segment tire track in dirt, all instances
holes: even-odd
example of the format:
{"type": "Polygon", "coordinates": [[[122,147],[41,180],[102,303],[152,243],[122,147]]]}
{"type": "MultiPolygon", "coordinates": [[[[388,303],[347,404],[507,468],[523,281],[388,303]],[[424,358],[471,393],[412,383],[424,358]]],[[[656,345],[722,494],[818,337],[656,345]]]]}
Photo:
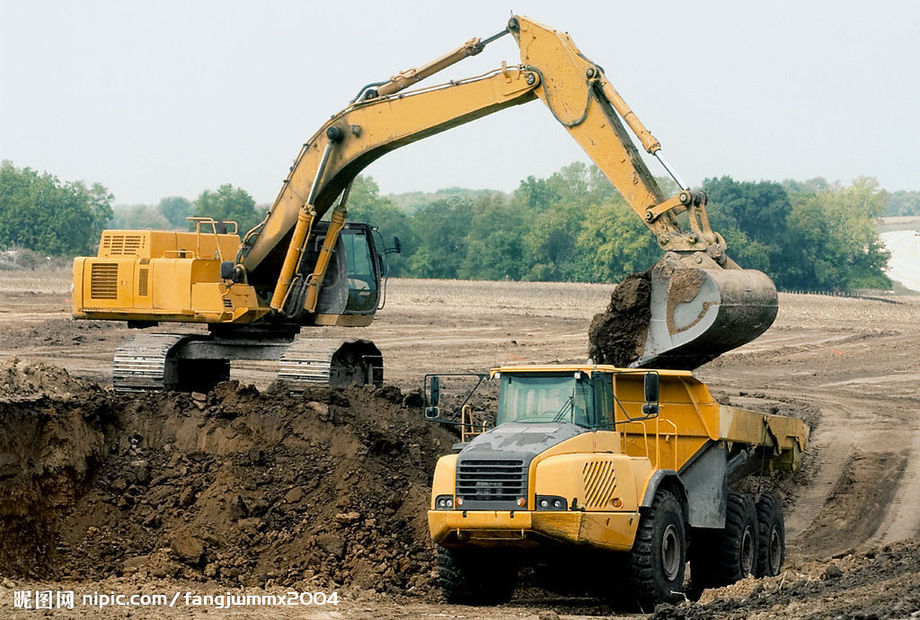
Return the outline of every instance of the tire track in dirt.
{"type": "Polygon", "coordinates": [[[900,485],[889,506],[888,512],[876,535],[879,542],[884,543],[890,543],[920,534],[920,512],[918,508],[920,504],[920,433],[915,433],[913,445],[908,455],[905,470],[902,475],[900,485]]]}
{"type": "MultiPolygon", "coordinates": [[[[736,390],[755,388],[770,399],[793,395],[821,410],[820,421],[810,437],[808,452],[813,460],[807,466],[802,486],[787,514],[787,534],[791,549],[803,558],[825,558],[848,549],[901,540],[920,534],[920,514],[915,507],[920,504],[920,426],[914,414],[919,392],[916,379],[918,369],[916,321],[920,316],[913,304],[890,310],[899,313],[882,328],[878,320],[860,324],[844,314],[838,325],[825,331],[803,329],[802,325],[775,329],[750,346],[729,354],[700,372],[705,380],[736,390]],[[790,330],[798,335],[790,339],[790,330]]],[[[888,309],[879,307],[880,317],[890,313],[888,309]]]]}

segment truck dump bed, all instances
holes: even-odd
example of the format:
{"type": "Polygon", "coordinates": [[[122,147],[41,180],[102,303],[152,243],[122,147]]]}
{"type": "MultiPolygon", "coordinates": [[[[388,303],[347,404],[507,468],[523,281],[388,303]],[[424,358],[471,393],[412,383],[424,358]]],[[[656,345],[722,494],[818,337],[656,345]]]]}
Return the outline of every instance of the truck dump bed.
{"type": "Polygon", "coordinates": [[[721,404],[715,401],[706,385],[695,378],[687,371],[660,370],[660,413],[656,418],[632,423],[629,419],[642,417],[644,373],[619,369],[613,374],[616,419],[623,438],[623,452],[636,456],[649,456],[655,465],[681,471],[709,442],[726,442],[730,452],[740,444],[751,447],[762,447],[766,468],[791,471],[798,469],[808,440],[809,429],[803,421],[795,418],[746,410],[721,404]]]}
{"type": "Polygon", "coordinates": [[[799,467],[808,439],[809,429],[803,421],[796,418],[741,409],[716,402],[706,385],[692,376],[691,371],[630,369],[604,365],[597,366],[545,367],[528,366],[495,368],[492,372],[574,372],[601,373],[610,376],[613,384],[615,429],[621,436],[621,452],[631,456],[648,457],[654,467],[683,471],[709,444],[723,442],[729,453],[737,453],[741,447],[758,447],[765,469],[793,471],[799,467]],[[658,373],[660,381],[659,414],[646,420],[642,410],[645,403],[643,381],[648,372],[658,373]]]}

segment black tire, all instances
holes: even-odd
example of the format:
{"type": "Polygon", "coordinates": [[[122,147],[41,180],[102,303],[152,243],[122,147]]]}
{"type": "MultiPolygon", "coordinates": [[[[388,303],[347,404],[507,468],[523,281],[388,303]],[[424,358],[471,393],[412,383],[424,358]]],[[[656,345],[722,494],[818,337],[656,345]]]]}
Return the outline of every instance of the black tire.
{"type": "Polygon", "coordinates": [[[691,535],[689,559],[690,567],[690,583],[686,594],[691,601],[698,601],[704,589],[712,586],[713,578],[713,570],[712,551],[715,536],[711,530],[701,529],[693,529],[691,535]]]}
{"type": "Polygon", "coordinates": [[[484,552],[451,550],[439,546],[437,554],[439,581],[446,600],[451,604],[484,605],[495,605],[507,602],[511,599],[517,583],[518,568],[516,564],[497,554],[484,552]]]}
{"type": "Polygon", "coordinates": [[[746,493],[729,492],[727,500],[725,529],[714,530],[704,538],[704,547],[698,550],[696,563],[691,565],[691,574],[694,585],[694,591],[707,587],[718,587],[734,583],[753,573],[757,567],[759,532],[756,509],[752,497],[746,493]]]}
{"type": "Polygon", "coordinates": [[[629,554],[628,562],[632,592],[641,609],[650,611],[657,603],[681,601],[687,553],[686,532],[680,500],[669,490],[659,490],[650,508],[642,514],[633,547],[629,554]]]}
{"type": "Polygon", "coordinates": [[[760,497],[756,505],[756,509],[759,532],[759,545],[756,568],[754,574],[758,577],[779,575],[785,560],[785,536],[784,519],[780,502],[774,496],[765,494],[760,497]]]}

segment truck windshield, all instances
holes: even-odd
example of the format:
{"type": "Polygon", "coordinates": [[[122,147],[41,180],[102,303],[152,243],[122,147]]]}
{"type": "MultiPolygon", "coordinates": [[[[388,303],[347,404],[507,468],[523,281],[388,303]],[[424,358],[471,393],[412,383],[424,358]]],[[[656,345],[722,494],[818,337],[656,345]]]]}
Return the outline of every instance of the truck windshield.
{"type": "Polygon", "coordinates": [[[548,375],[530,373],[518,375],[504,374],[501,377],[497,420],[497,424],[509,422],[538,423],[572,423],[582,426],[591,426],[593,403],[591,384],[588,378],[576,379],[575,374],[565,375],[556,374],[548,375]]]}

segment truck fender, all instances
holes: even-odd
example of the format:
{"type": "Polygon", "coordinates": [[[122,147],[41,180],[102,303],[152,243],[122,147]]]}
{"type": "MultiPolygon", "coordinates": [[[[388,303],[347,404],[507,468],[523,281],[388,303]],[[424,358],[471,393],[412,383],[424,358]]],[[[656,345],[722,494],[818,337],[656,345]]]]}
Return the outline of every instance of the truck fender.
{"type": "Polygon", "coordinates": [[[675,470],[665,469],[660,469],[653,472],[646,485],[640,508],[647,508],[651,507],[658,489],[663,486],[678,494],[685,520],[688,518],[688,508],[687,493],[684,485],[678,474],[675,470]]]}

